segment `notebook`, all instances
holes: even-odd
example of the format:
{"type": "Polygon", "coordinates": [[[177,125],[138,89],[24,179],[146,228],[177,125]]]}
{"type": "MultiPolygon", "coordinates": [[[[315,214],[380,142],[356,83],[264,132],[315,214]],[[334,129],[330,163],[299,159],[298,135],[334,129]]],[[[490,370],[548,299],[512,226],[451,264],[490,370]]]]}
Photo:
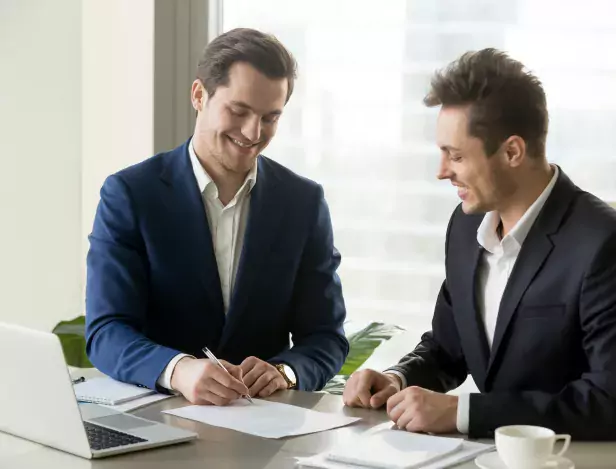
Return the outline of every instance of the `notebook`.
{"type": "Polygon", "coordinates": [[[76,396],[79,401],[99,404],[116,405],[135,399],[143,397],[154,393],[156,391],[134,385],[120,382],[108,377],[96,377],[74,385],[73,386],[76,396]]]}
{"type": "Polygon", "coordinates": [[[389,469],[410,469],[419,468],[455,452],[459,451],[462,447],[463,440],[454,438],[438,437],[423,434],[411,433],[401,430],[386,429],[373,432],[368,432],[348,444],[344,444],[334,448],[325,455],[327,460],[374,468],[389,469]]]}

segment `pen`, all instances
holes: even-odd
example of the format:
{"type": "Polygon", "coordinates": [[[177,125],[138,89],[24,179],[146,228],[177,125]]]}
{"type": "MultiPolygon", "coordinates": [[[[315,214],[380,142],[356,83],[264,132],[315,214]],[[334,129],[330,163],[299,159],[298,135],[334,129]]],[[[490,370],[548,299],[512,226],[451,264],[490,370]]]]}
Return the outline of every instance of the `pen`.
{"type": "MultiPolygon", "coordinates": [[[[202,350],[209,359],[213,361],[224,370],[229,374],[230,374],[228,370],[225,367],[214,355],[206,346],[202,350]]],[[[253,403],[253,401],[251,397],[247,394],[248,395],[242,396],[246,399],[251,403],[253,403]]]]}

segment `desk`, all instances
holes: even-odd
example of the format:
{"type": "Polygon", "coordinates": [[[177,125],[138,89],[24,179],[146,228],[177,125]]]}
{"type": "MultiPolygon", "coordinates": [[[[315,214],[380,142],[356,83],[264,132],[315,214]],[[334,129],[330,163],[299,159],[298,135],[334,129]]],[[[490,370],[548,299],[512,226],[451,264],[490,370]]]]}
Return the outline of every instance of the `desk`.
{"type": "MultiPolygon", "coordinates": [[[[136,415],[198,432],[200,439],[194,442],[127,454],[94,461],[87,460],[0,433],[0,468],[28,468],[71,469],[101,468],[150,469],[184,468],[189,469],[287,469],[295,467],[294,456],[307,456],[323,451],[342,437],[363,432],[375,425],[389,420],[384,412],[345,408],[340,397],[321,393],[309,393],[297,391],[281,391],[269,399],[321,411],[360,417],[364,420],[350,426],[330,431],[280,440],[264,439],[226,429],[213,427],[161,413],[161,410],[187,405],[187,401],[180,397],[174,397],[135,411],[136,415]]],[[[595,443],[573,442],[567,456],[575,462],[577,469],[604,469],[616,467],[616,443],[595,443]]],[[[476,469],[473,461],[457,467],[461,469],[476,469]]],[[[61,421],[57,426],[61,432],[61,421]]]]}

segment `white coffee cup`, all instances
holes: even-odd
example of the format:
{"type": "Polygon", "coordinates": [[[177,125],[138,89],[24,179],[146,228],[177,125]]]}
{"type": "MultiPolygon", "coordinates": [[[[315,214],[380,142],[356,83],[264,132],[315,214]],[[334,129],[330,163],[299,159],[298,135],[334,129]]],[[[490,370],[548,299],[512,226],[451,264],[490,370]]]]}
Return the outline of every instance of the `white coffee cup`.
{"type": "Polygon", "coordinates": [[[496,448],[500,458],[504,462],[508,469],[539,469],[551,458],[562,456],[567,450],[570,444],[571,438],[568,434],[557,435],[554,431],[544,427],[521,425],[498,427],[495,433],[496,448]],[[553,454],[555,442],[559,440],[564,440],[563,448],[557,454],[553,454]]]}

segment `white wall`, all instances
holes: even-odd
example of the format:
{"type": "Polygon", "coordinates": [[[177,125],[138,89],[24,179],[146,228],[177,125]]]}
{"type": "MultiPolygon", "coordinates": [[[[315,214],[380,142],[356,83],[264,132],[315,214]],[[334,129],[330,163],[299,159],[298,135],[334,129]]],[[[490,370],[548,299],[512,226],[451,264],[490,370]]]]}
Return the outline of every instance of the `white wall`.
{"type": "Polygon", "coordinates": [[[80,250],[81,242],[81,33],[81,0],[0,0],[0,321],[7,321],[49,330],[59,319],[79,315],[82,311],[80,250]]]}
{"type": "Polygon", "coordinates": [[[192,123],[189,95],[196,57],[205,43],[207,0],[188,0],[178,3],[165,0],[0,0],[0,320],[48,330],[59,321],[84,313],[85,257],[101,185],[108,175],[179,143],[191,133],[192,123]],[[155,82],[155,58],[159,69],[155,82]]]}
{"type": "Polygon", "coordinates": [[[94,215],[99,199],[99,190],[106,176],[153,155],[153,129],[154,17],[154,0],[89,0],[83,3],[83,151],[82,220],[81,233],[84,240],[82,254],[82,274],[85,275],[85,256],[88,247],[87,236],[91,231],[94,215]]]}

